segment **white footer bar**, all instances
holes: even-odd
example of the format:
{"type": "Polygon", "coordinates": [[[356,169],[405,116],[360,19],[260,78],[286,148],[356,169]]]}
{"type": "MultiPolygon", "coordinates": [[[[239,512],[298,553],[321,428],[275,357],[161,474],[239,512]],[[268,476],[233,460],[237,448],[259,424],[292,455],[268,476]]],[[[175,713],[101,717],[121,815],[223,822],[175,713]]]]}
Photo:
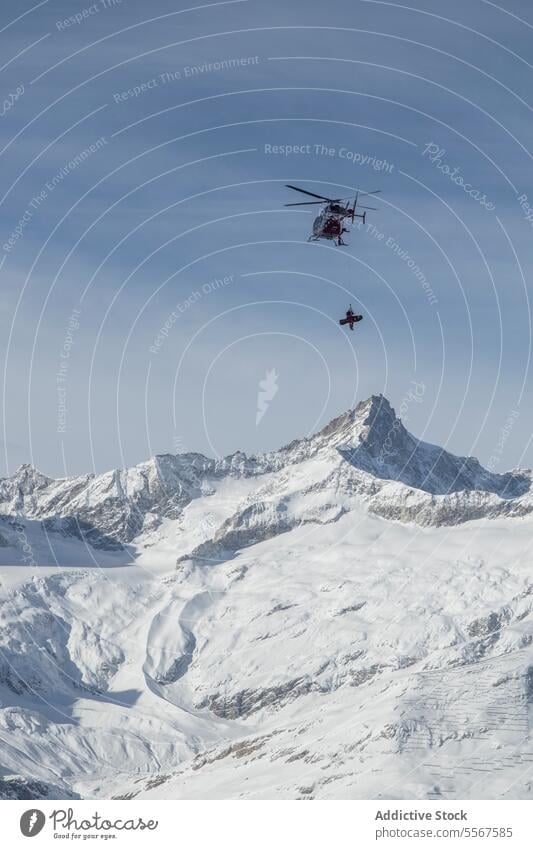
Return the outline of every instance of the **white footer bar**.
{"type": "Polygon", "coordinates": [[[232,849],[270,849],[274,846],[315,849],[343,846],[365,849],[370,846],[389,847],[489,847],[524,847],[533,845],[531,834],[531,801],[424,802],[318,801],[305,804],[301,801],[192,801],[169,800],[89,801],[16,801],[0,802],[2,817],[2,844],[7,847],[27,846],[42,847],[68,845],[133,847],[142,846],[232,849]]]}

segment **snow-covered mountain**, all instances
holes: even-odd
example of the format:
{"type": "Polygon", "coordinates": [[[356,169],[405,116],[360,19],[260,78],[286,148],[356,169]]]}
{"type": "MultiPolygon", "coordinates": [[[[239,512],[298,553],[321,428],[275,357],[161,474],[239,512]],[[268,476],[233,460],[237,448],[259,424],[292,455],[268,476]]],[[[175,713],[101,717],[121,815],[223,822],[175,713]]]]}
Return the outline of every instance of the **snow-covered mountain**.
{"type": "Polygon", "coordinates": [[[305,797],[530,797],[529,725],[533,698],[533,586],[529,550],[533,520],[530,470],[491,474],[473,458],[458,457],[409,435],[384,397],[373,395],[314,435],[252,458],[240,453],[216,461],[197,454],[161,455],[131,469],[53,481],[27,465],[0,483],[0,622],[0,792],[6,796],[305,797]]]}
{"type": "Polygon", "coordinates": [[[488,473],[474,458],[457,457],[442,449],[416,439],[408,433],[385,398],[374,396],[336,419],[313,437],[297,440],[277,451],[249,458],[240,452],[216,461],[199,454],[159,455],[131,469],[57,480],[50,479],[28,465],[21,466],[12,477],[0,480],[0,514],[3,518],[2,546],[17,546],[17,536],[8,527],[26,519],[37,523],[48,536],[52,556],[56,536],[78,538],[98,550],[117,551],[168,520],[179,520],[190,505],[199,499],[208,511],[211,497],[225,488],[231,503],[232,481],[238,496],[246,489],[247,497],[237,497],[236,510],[217,528],[211,539],[217,550],[228,546],[238,548],[287,530],[305,521],[331,521],[357,504],[365,504],[370,512],[386,518],[426,525],[456,524],[476,518],[527,515],[533,510],[530,471],[501,474],[488,473]]]}

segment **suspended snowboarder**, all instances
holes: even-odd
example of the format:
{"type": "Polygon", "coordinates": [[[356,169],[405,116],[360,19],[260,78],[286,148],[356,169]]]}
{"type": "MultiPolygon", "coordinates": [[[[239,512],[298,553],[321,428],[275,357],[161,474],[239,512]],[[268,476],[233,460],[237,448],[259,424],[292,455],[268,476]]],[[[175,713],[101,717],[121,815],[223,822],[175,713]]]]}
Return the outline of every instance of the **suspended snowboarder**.
{"type": "Polygon", "coordinates": [[[362,315],[355,315],[350,304],[348,311],[346,313],[346,317],[339,320],[340,325],[344,325],[349,324],[351,330],[353,331],[355,323],[361,321],[363,317],[362,315]]]}

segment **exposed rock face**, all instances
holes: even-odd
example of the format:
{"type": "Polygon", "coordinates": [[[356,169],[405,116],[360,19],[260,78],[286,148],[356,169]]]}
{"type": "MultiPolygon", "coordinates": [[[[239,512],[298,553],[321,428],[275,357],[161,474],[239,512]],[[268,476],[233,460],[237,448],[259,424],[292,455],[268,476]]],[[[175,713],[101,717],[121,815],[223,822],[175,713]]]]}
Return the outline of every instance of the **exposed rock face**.
{"type": "Polygon", "coordinates": [[[381,396],[374,396],[354,411],[357,437],[355,442],[347,446],[340,446],[339,450],[347,460],[357,467],[379,478],[398,481],[410,487],[435,495],[447,495],[451,493],[477,491],[496,494],[501,498],[515,498],[529,491],[531,481],[530,476],[522,473],[495,474],[484,469],[475,458],[455,456],[441,448],[418,440],[408,433],[387,400],[381,396]]]}
{"type": "Polygon", "coordinates": [[[78,794],[74,794],[66,786],[59,786],[40,781],[33,780],[25,778],[12,778],[5,780],[0,779],[0,799],[5,800],[66,799],[74,799],[79,798],[78,794]]]}

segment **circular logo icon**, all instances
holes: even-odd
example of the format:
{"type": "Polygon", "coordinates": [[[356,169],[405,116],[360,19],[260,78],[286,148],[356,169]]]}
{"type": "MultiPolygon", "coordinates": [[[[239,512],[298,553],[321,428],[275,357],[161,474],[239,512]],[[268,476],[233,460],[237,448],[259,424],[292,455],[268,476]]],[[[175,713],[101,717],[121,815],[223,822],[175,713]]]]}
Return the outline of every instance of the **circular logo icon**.
{"type": "Polygon", "coordinates": [[[33,837],[40,833],[45,824],[46,818],[44,813],[37,809],[31,809],[23,813],[20,820],[20,830],[25,837],[33,837]]]}

